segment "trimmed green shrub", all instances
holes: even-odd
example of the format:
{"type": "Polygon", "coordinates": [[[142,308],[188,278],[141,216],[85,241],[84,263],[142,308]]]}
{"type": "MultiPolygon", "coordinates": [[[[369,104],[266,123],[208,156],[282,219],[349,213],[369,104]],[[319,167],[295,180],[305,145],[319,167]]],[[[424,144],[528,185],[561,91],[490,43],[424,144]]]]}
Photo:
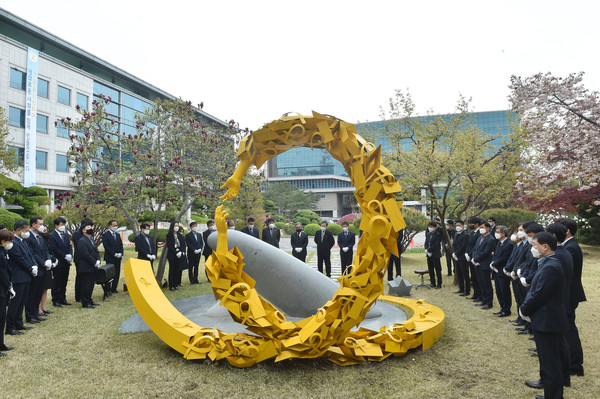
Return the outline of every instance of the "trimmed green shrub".
{"type": "Polygon", "coordinates": [[[290,235],[294,233],[295,231],[295,224],[290,223],[283,225],[283,231],[288,235],[290,235]]]}
{"type": "Polygon", "coordinates": [[[495,217],[497,226],[503,225],[507,227],[511,232],[516,230],[516,229],[520,223],[528,221],[538,221],[538,215],[536,212],[515,208],[499,209],[501,208],[495,208],[493,209],[489,209],[481,213],[479,217],[486,221],[490,217],[495,217]]]}
{"type": "Polygon", "coordinates": [[[312,224],[309,224],[304,227],[304,231],[307,235],[312,236],[314,236],[316,232],[320,230],[320,225],[315,223],[310,223],[312,224]]]}
{"type": "Polygon", "coordinates": [[[339,225],[335,223],[330,223],[327,228],[330,232],[331,231],[334,236],[336,236],[340,233],[342,232],[342,227],[339,225]]]}
{"type": "MultiPolygon", "coordinates": [[[[196,221],[198,223],[205,223],[209,220],[211,219],[207,218],[197,215],[192,214],[191,216],[192,220],[196,221]]],[[[236,229],[237,227],[237,222],[236,224],[236,229]]]]}
{"type": "Polygon", "coordinates": [[[275,223],[275,226],[280,229],[283,229],[285,225],[285,224],[286,223],[282,222],[279,221],[275,223]]]}
{"type": "Polygon", "coordinates": [[[22,216],[16,213],[8,211],[8,210],[1,208],[0,209],[0,224],[1,224],[5,225],[8,230],[13,231],[14,227],[14,224],[16,221],[24,219],[22,216]]]}
{"type": "Polygon", "coordinates": [[[305,209],[297,212],[294,216],[292,220],[294,222],[299,222],[303,224],[303,226],[305,226],[310,223],[319,224],[321,223],[321,219],[319,215],[312,211],[307,209],[305,209]]]}
{"type": "MultiPolygon", "coordinates": [[[[158,229],[158,232],[156,240],[158,242],[166,242],[166,236],[168,232],[168,229],[158,229]]],[[[134,242],[135,238],[135,234],[131,233],[128,237],[129,242],[134,242]]],[[[150,235],[151,236],[152,236],[154,232],[151,228],[150,235]]]]}

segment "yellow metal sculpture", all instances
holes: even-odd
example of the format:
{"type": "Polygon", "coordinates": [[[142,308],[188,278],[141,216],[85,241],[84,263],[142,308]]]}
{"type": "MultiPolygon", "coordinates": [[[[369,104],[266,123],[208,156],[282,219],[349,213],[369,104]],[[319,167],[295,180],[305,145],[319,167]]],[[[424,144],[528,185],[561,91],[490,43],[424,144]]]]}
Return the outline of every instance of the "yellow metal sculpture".
{"type": "Polygon", "coordinates": [[[396,234],[405,225],[395,194],[400,191],[400,186],[388,169],[381,165],[380,151],[357,134],[355,126],[335,118],[313,112],[312,116],[285,116],[248,135],[242,140],[238,153],[241,162],[222,188],[228,189],[221,198],[224,202],[237,196],[242,178],[252,165],[259,167],[274,156],[294,147],[324,148],[336,159],[342,163],[356,188],[355,195],[363,215],[360,227],[363,233],[359,241],[352,272],[339,278],[340,286],[334,296],[314,315],[298,322],[287,321],[284,315],[254,290],[254,281],[243,270],[243,256],[236,246],[228,251],[226,214],[220,205],[214,218],[219,232],[217,247],[206,266],[215,297],[228,310],[235,321],[246,326],[251,333],[224,334],[218,330],[200,327],[183,316],[170,304],[155,281],[149,262],[132,258],[125,264],[125,276],[132,300],[149,327],[166,343],[189,359],[225,359],[234,366],[246,367],[270,358],[280,361],[285,359],[325,357],[342,366],[362,361],[380,361],[391,355],[399,356],[416,347],[429,348],[444,332],[444,314],[440,309],[424,302],[394,297],[382,297],[384,270],[392,253],[397,255],[396,234]],[[405,322],[383,327],[378,331],[361,328],[355,331],[350,330],[361,322],[377,298],[397,304],[412,316],[405,322]]]}

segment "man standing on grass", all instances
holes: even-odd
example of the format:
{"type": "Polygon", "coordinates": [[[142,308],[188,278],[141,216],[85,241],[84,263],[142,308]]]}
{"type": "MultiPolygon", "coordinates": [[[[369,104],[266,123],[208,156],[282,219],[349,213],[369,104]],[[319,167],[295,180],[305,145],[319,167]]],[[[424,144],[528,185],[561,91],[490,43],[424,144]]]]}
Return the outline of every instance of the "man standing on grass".
{"type": "Polygon", "coordinates": [[[464,222],[461,220],[456,220],[455,227],[456,232],[453,247],[454,252],[453,252],[452,256],[456,263],[456,273],[458,281],[459,290],[454,293],[457,293],[461,296],[468,296],[470,293],[471,283],[469,275],[469,267],[465,256],[470,237],[464,228],[464,222]]]}
{"type": "Polygon", "coordinates": [[[499,317],[505,317],[510,315],[512,302],[510,288],[511,278],[504,273],[504,269],[513,251],[513,245],[511,241],[507,236],[508,230],[506,226],[498,226],[495,233],[495,238],[497,241],[491,265],[490,266],[495,284],[496,294],[501,310],[495,313],[499,317]]]}
{"type": "Polygon", "coordinates": [[[108,222],[108,229],[102,236],[102,241],[105,252],[104,255],[104,259],[107,264],[113,264],[115,268],[115,276],[111,284],[110,289],[112,293],[118,293],[117,289],[121,270],[121,261],[123,254],[123,245],[121,236],[118,233],[118,224],[116,220],[112,220],[108,222]]]}
{"type": "Polygon", "coordinates": [[[539,258],[538,263],[538,269],[532,281],[530,289],[519,311],[523,318],[530,317],[538,355],[541,381],[543,385],[545,399],[563,399],[563,379],[559,346],[560,342],[560,336],[568,330],[568,323],[564,297],[564,285],[565,275],[560,263],[555,254],[557,243],[556,238],[549,232],[539,232],[533,237],[532,254],[535,258],[539,258]]]}
{"type": "Polygon", "coordinates": [[[431,287],[438,289],[442,289],[442,279],[441,264],[440,260],[441,256],[441,250],[442,234],[438,226],[437,222],[431,220],[428,224],[428,229],[426,232],[426,237],[424,246],[430,278],[431,287]],[[436,282],[436,274],[437,276],[437,285],[436,282]]]}
{"type": "Polygon", "coordinates": [[[53,270],[54,274],[52,293],[52,299],[54,307],[60,307],[71,304],[66,299],[66,291],[72,258],[73,250],[68,233],[66,230],[66,221],[63,217],[54,218],[54,231],[49,234],[49,248],[51,253],[58,261],[57,267],[53,270]]]}
{"type": "Polygon", "coordinates": [[[492,254],[496,245],[496,241],[490,234],[490,226],[488,222],[484,222],[480,225],[479,232],[480,236],[476,243],[471,262],[475,267],[477,277],[480,288],[481,299],[481,309],[486,310],[492,308],[493,304],[493,289],[491,281],[491,271],[490,264],[492,260],[492,254]]]}

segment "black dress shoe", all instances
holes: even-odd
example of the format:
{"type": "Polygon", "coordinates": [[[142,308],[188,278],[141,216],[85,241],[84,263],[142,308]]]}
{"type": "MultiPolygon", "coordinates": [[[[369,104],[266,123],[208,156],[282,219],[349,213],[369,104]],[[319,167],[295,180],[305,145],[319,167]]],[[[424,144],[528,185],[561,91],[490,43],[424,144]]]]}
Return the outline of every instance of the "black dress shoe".
{"type": "Polygon", "coordinates": [[[100,304],[93,301],[92,301],[91,305],[95,307],[101,306],[100,305],[100,304]]]}
{"type": "Polygon", "coordinates": [[[176,291],[176,288],[174,287],[169,288],[170,291],[176,291]]]}
{"type": "Polygon", "coordinates": [[[537,348],[528,348],[528,351],[535,352],[537,352],[537,348]]]}
{"type": "Polygon", "coordinates": [[[543,389],[543,384],[541,380],[536,380],[538,381],[525,381],[525,385],[528,387],[536,389],[543,389]]]}
{"type": "Polygon", "coordinates": [[[584,376],[584,370],[582,366],[578,368],[573,368],[569,370],[570,374],[571,375],[580,376],[584,376]]]}
{"type": "Polygon", "coordinates": [[[442,287],[443,286],[439,285],[434,288],[436,289],[441,289],[442,287]]]}
{"type": "Polygon", "coordinates": [[[42,322],[36,318],[32,318],[30,319],[26,319],[26,322],[30,324],[36,324],[42,322]]]}
{"type": "Polygon", "coordinates": [[[544,396],[542,395],[535,395],[535,399],[544,399],[544,396]]]}
{"type": "Polygon", "coordinates": [[[72,304],[65,300],[60,303],[63,305],[69,306],[72,304]]]}
{"type": "Polygon", "coordinates": [[[501,312],[502,313],[498,314],[498,317],[506,317],[510,316],[511,313],[501,312]]]}
{"type": "Polygon", "coordinates": [[[530,333],[526,330],[522,331],[518,331],[517,334],[521,335],[528,334],[530,333]]]}
{"type": "Polygon", "coordinates": [[[534,341],[536,339],[533,337],[529,337],[528,340],[534,341]]]}
{"type": "Polygon", "coordinates": [[[518,319],[512,319],[514,320],[509,320],[509,322],[513,323],[517,323],[521,321],[518,319]]]}
{"type": "Polygon", "coordinates": [[[500,311],[502,310],[495,312],[493,312],[493,315],[499,315],[504,312],[500,311]]]}
{"type": "Polygon", "coordinates": [[[486,306],[482,306],[481,309],[484,310],[488,310],[492,308],[492,306],[490,305],[484,305],[486,306]]]}
{"type": "Polygon", "coordinates": [[[51,314],[54,312],[47,310],[43,310],[42,313],[42,315],[46,315],[51,314]]]}
{"type": "Polygon", "coordinates": [[[22,332],[16,329],[9,329],[11,330],[6,330],[6,334],[9,335],[19,335],[23,334],[22,332]]]}
{"type": "Polygon", "coordinates": [[[17,326],[16,329],[19,330],[30,330],[34,328],[32,327],[28,327],[30,326],[21,325],[23,326],[17,326]]]}
{"type": "Polygon", "coordinates": [[[538,357],[538,353],[536,351],[535,353],[531,353],[530,356],[531,357],[538,357]]]}
{"type": "Polygon", "coordinates": [[[0,357],[6,356],[6,354],[0,352],[0,357]]]}
{"type": "Polygon", "coordinates": [[[6,345],[2,345],[1,347],[0,345],[0,351],[8,351],[14,349],[13,347],[7,347],[6,345]]]}
{"type": "Polygon", "coordinates": [[[453,293],[457,294],[461,294],[464,292],[459,290],[458,291],[454,291],[453,293]]]}
{"type": "Polygon", "coordinates": [[[61,303],[55,302],[53,304],[54,307],[59,308],[63,306],[61,303]]]}
{"type": "Polygon", "coordinates": [[[524,331],[528,329],[524,327],[523,327],[518,327],[514,329],[517,331],[524,331]]]}
{"type": "Polygon", "coordinates": [[[116,289],[111,291],[111,292],[115,294],[120,292],[116,289]]]}
{"type": "Polygon", "coordinates": [[[95,309],[95,306],[94,306],[90,304],[86,305],[83,305],[82,308],[89,309],[95,309]]]}
{"type": "Polygon", "coordinates": [[[469,293],[462,293],[458,295],[461,296],[462,296],[462,297],[470,295],[469,293]]]}
{"type": "Polygon", "coordinates": [[[34,318],[41,322],[44,321],[46,321],[46,318],[45,318],[38,316],[34,318]]]}

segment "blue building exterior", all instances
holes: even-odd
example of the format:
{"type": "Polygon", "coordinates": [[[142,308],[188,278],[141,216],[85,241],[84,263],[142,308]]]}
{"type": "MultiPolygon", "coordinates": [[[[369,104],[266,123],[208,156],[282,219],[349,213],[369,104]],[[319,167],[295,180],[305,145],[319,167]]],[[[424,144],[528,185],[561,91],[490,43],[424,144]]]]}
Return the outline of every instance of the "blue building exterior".
{"type": "MultiPolygon", "coordinates": [[[[325,150],[319,149],[313,150],[304,147],[291,149],[268,162],[266,168],[266,175],[270,182],[286,181],[302,190],[315,192],[319,194],[321,199],[315,212],[326,218],[337,218],[349,213],[357,211],[352,193],[355,189],[341,163],[336,160],[325,150]]],[[[511,131],[511,123],[514,116],[510,111],[501,111],[480,112],[468,114],[473,124],[490,135],[507,136],[511,131]]],[[[450,119],[454,114],[417,117],[425,122],[437,118],[450,119]]],[[[392,150],[391,145],[382,139],[375,144],[381,145],[384,152],[392,150]]],[[[424,205],[416,201],[408,202],[404,204],[416,207],[420,210],[424,210],[424,205]]],[[[368,124],[356,124],[359,134],[364,134],[368,124]]],[[[371,129],[383,126],[383,121],[369,123],[371,129]]],[[[491,144],[501,145],[500,137],[491,144]]],[[[410,151],[410,144],[407,139],[405,149],[410,151]]]]}

